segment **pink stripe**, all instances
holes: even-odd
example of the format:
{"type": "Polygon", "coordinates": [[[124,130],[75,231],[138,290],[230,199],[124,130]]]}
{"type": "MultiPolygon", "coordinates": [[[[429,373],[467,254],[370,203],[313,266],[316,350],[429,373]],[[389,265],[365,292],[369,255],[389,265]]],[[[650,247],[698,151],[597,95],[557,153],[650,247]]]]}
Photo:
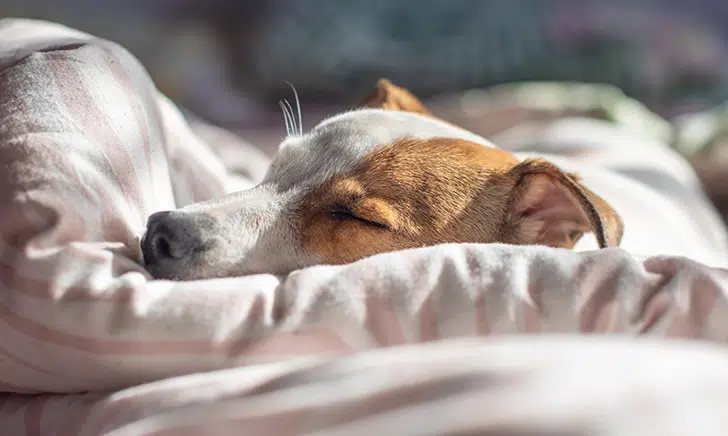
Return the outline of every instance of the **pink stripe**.
{"type": "Polygon", "coordinates": [[[368,331],[380,345],[394,345],[403,344],[407,342],[397,314],[392,307],[390,301],[379,295],[373,294],[367,295],[366,306],[367,307],[366,316],[365,327],[368,331]]]}
{"type": "MultiPolygon", "coordinates": [[[[74,401],[76,409],[68,414],[65,424],[57,429],[56,436],[77,436],[82,434],[82,429],[87,422],[90,411],[93,407],[100,399],[100,395],[89,396],[91,395],[85,395],[81,398],[79,398],[74,401]]],[[[96,432],[90,433],[86,432],[86,434],[101,434],[101,432],[96,432]]]]}
{"type": "Polygon", "coordinates": [[[35,371],[48,375],[56,376],[60,374],[59,373],[42,368],[32,363],[13,354],[0,346],[0,353],[19,365],[17,366],[29,368],[35,371]]]}
{"type": "Polygon", "coordinates": [[[690,317],[691,324],[695,325],[698,328],[697,337],[702,338],[709,338],[719,336],[715,333],[720,333],[719,340],[725,340],[727,332],[723,331],[717,332],[711,332],[710,323],[713,313],[717,307],[722,307],[723,316],[725,314],[726,302],[722,287],[706,274],[703,273],[692,281],[691,286],[693,292],[691,292],[690,317]]]}
{"type": "MultiPolygon", "coordinates": [[[[112,430],[111,425],[121,414],[131,409],[133,409],[136,404],[137,399],[134,397],[126,397],[112,404],[107,408],[105,412],[99,420],[94,420],[92,422],[86,429],[86,434],[99,435],[104,434],[112,430]]],[[[68,436],[76,436],[73,434],[69,433],[68,436]]]]}
{"type": "Polygon", "coordinates": [[[542,333],[541,315],[539,309],[527,303],[521,303],[522,310],[523,326],[524,332],[531,333],[542,333]]]}
{"type": "Polygon", "coordinates": [[[418,322],[419,320],[419,327],[420,341],[434,341],[440,339],[441,335],[439,329],[437,315],[431,293],[426,300],[422,304],[419,311],[418,322]]]}
{"type": "Polygon", "coordinates": [[[627,333],[634,334],[645,334],[651,331],[655,328],[659,326],[659,321],[667,316],[674,302],[673,297],[670,293],[653,290],[645,292],[647,296],[643,305],[637,315],[637,319],[627,320],[635,327],[627,333]]]}
{"type": "MultiPolygon", "coordinates": [[[[596,271],[592,270],[589,264],[585,269],[573,275],[579,278],[575,280],[579,285],[578,293],[583,295],[583,303],[578,311],[579,323],[579,332],[595,333],[601,324],[599,321],[605,314],[605,312],[617,311],[620,309],[611,307],[617,299],[617,290],[618,282],[614,281],[614,276],[610,277],[605,277],[605,272],[598,270],[596,271]]],[[[606,313],[610,316],[619,316],[618,311],[616,314],[606,313]]]]}
{"type": "Polygon", "coordinates": [[[664,336],[674,338],[705,338],[710,335],[705,330],[706,323],[717,302],[721,300],[722,295],[720,288],[716,289],[715,285],[703,277],[698,277],[688,275],[690,282],[683,278],[683,282],[679,284],[679,288],[675,300],[687,300],[687,307],[674,303],[669,313],[669,324],[664,336]]]}
{"type": "MultiPolygon", "coordinates": [[[[416,313],[413,315],[417,324],[418,341],[425,342],[440,339],[441,335],[439,327],[439,321],[433,296],[437,291],[432,289],[430,278],[431,271],[428,271],[426,264],[419,264],[414,268],[408,268],[404,265],[399,271],[408,272],[407,280],[411,285],[411,289],[417,290],[417,294],[412,294],[413,309],[416,308],[416,313]]],[[[440,277],[442,281],[442,271],[439,271],[440,277]]]]}
{"type": "Polygon", "coordinates": [[[525,331],[529,333],[541,333],[543,328],[542,323],[542,313],[541,311],[543,306],[540,291],[537,287],[537,284],[531,283],[528,287],[529,302],[522,302],[519,304],[522,309],[522,313],[525,331]]]}
{"type": "Polygon", "coordinates": [[[107,65],[112,74],[123,90],[129,102],[134,107],[133,114],[142,136],[142,144],[149,174],[149,179],[150,183],[156,180],[155,175],[155,167],[152,160],[152,152],[148,126],[149,114],[146,112],[145,107],[140,100],[140,96],[131,90],[136,89],[136,85],[131,78],[129,74],[121,65],[126,60],[117,55],[121,52],[106,51],[105,53],[109,59],[107,61],[107,65]]]}
{"type": "Polygon", "coordinates": [[[13,394],[0,394],[0,410],[6,415],[14,415],[18,413],[23,407],[25,403],[26,398],[24,396],[13,394]]]}
{"type": "Polygon", "coordinates": [[[26,403],[24,417],[24,421],[26,436],[42,436],[42,428],[41,423],[44,409],[49,397],[45,396],[36,396],[33,400],[26,403]]]}
{"type": "MultiPolygon", "coordinates": [[[[50,53],[49,57],[53,58],[56,54],[60,59],[51,70],[55,76],[59,92],[64,95],[64,102],[70,108],[69,115],[74,114],[79,126],[85,127],[90,136],[95,137],[100,146],[100,151],[110,164],[118,184],[122,189],[122,193],[130,204],[140,207],[144,204],[140,194],[139,180],[136,176],[136,170],[122,143],[104,117],[97,115],[103,112],[104,108],[97,106],[89,91],[78,84],[83,82],[83,77],[80,73],[78,65],[73,62],[74,58],[69,59],[67,54],[50,53]]],[[[81,58],[81,65],[87,64],[90,60],[81,58]]],[[[98,77],[100,81],[108,77],[98,77]]],[[[102,61],[95,56],[94,60],[102,61]]]]}
{"type": "Polygon", "coordinates": [[[478,335],[482,336],[486,336],[491,334],[492,332],[490,324],[487,313],[486,303],[486,299],[483,293],[479,292],[474,302],[475,317],[476,323],[476,331],[478,335]]]}

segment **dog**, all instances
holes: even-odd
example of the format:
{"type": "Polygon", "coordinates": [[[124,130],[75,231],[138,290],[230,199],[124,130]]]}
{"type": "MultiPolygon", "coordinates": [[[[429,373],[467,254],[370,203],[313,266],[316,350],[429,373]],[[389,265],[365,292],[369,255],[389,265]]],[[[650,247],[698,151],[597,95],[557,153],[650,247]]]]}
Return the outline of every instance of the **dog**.
{"type": "MultiPolygon", "coordinates": [[[[701,242],[706,235],[697,217],[683,214],[691,207],[676,197],[647,185],[643,179],[596,166],[580,167],[562,156],[520,155],[496,147],[491,141],[434,116],[415,95],[383,78],[355,109],[330,117],[306,133],[296,129],[284,139],[263,181],[256,187],[217,199],[151,215],[140,245],[147,269],[157,279],[186,280],[265,273],[282,274],[317,264],[345,264],[380,253],[447,243],[493,243],[547,246],[581,251],[618,246],[641,255],[667,254],[692,255],[724,263],[722,250],[701,242]],[[577,172],[587,172],[589,184],[577,172]]],[[[713,232],[716,239],[726,238],[722,226],[713,232]]],[[[698,201],[699,208],[710,208],[698,201]]]]}

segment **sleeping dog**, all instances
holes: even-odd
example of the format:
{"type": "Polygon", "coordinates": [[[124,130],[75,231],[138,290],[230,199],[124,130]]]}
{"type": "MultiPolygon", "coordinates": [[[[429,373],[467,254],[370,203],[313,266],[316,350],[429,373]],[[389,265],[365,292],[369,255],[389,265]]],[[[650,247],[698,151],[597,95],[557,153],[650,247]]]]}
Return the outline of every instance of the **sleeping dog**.
{"type": "Polygon", "coordinates": [[[698,189],[677,181],[677,189],[669,188],[665,182],[650,187],[650,178],[604,166],[582,164],[579,159],[535,153],[517,154],[502,150],[486,139],[435,117],[414,95],[386,80],[380,80],[372,93],[355,109],[326,119],[306,134],[297,127],[285,138],[263,181],[257,187],[212,201],[190,205],[179,210],[155,213],[150,217],[141,247],[148,270],[157,278],[184,280],[261,273],[283,274],[310,265],[347,263],[379,253],[444,243],[474,243],[535,244],[567,249],[584,250],[618,246],[640,255],[667,254],[684,255],[721,264],[725,262],[723,248],[724,230],[698,189]],[[704,238],[721,240],[717,245],[704,238]]]}

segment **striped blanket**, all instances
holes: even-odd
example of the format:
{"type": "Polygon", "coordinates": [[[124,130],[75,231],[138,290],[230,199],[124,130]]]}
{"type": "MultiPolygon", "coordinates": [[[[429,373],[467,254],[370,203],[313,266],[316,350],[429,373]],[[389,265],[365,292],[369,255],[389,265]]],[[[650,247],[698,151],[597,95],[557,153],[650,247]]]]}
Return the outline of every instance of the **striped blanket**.
{"type": "Polygon", "coordinates": [[[210,126],[188,123],[175,106],[157,91],[140,64],[118,45],[51,23],[10,19],[0,21],[0,412],[1,435],[348,435],[541,434],[600,435],[724,435],[728,429],[728,354],[720,345],[728,339],[728,271],[672,256],[639,259],[617,248],[585,253],[546,248],[497,245],[445,245],[380,255],[348,265],[312,267],[284,276],[262,275],[177,283],[153,280],[139,263],[138,240],[148,214],[254,185],[264,169],[267,159],[252,146],[210,126]]]}

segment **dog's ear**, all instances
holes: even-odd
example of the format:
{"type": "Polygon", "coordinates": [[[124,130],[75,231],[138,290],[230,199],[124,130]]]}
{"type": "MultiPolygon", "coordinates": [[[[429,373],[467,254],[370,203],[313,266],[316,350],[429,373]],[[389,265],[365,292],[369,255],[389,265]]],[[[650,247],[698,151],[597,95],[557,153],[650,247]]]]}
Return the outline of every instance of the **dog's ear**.
{"type": "Polygon", "coordinates": [[[397,86],[387,79],[379,79],[374,90],[358,104],[358,107],[374,108],[399,111],[412,112],[426,115],[430,115],[428,110],[412,93],[405,89],[397,86]]]}
{"type": "Polygon", "coordinates": [[[618,246],[622,238],[623,228],[622,220],[609,204],[579,183],[578,176],[564,172],[551,163],[538,159],[525,161],[513,167],[508,173],[515,183],[509,206],[509,232],[515,244],[540,244],[555,247],[572,248],[585,232],[593,232],[601,248],[618,246]]]}

